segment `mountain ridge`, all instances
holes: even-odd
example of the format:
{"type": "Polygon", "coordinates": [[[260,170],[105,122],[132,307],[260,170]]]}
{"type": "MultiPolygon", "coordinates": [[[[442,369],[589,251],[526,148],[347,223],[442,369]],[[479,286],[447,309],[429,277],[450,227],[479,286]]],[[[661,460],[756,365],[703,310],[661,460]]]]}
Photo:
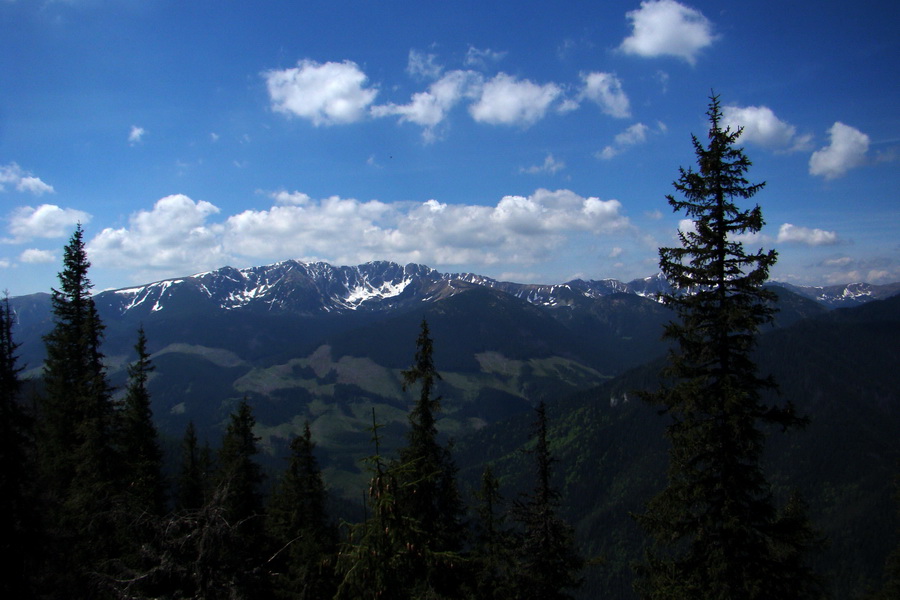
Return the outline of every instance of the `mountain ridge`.
{"type": "MultiPolygon", "coordinates": [[[[387,310],[448,297],[460,291],[454,284],[458,282],[499,290],[531,303],[546,306],[569,305],[579,297],[595,298],[617,293],[628,293],[655,299],[658,294],[672,291],[670,284],[659,274],[624,282],[611,278],[596,280],[575,279],[559,284],[530,284],[502,281],[473,273],[442,273],[426,265],[413,263],[402,265],[388,261],[375,261],[353,266],[335,266],[326,262],[307,263],[296,260],[287,260],[271,264],[240,269],[228,266],[206,272],[96,293],[95,300],[118,313],[150,314],[172,306],[184,306],[193,303],[205,309],[284,311],[308,315],[334,312],[387,310]]],[[[801,286],[780,282],[769,282],[830,308],[853,306],[900,293],[900,282],[882,285],[857,282],[843,285],[821,286],[801,286]]]]}

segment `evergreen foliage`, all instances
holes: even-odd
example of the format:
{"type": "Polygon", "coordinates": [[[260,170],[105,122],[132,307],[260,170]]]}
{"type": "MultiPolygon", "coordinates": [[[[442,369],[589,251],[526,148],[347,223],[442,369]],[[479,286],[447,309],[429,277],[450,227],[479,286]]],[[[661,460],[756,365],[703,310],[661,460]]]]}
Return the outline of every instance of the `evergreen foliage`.
{"type": "Polygon", "coordinates": [[[302,435],[293,438],[290,445],[291,453],[288,468],[273,493],[268,506],[267,515],[269,535],[276,549],[275,572],[275,592],[278,597],[309,600],[332,597],[335,591],[334,566],[331,559],[336,549],[336,531],[328,522],[325,506],[326,493],[320,469],[313,452],[314,446],[308,421],[302,435]]]}
{"type": "Polygon", "coordinates": [[[128,367],[129,382],[122,412],[122,436],[121,447],[124,465],[123,477],[131,511],[139,514],[143,512],[158,516],[164,515],[165,509],[165,487],[162,472],[162,453],[153,419],[150,396],[147,387],[148,380],[154,368],[147,351],[147,342],[143,327],[138,330],[138,338],[135,348],[137,360],[128,367]]]}
{"type": "Polygon", "coordinates": [[[427,322],[423,319],[420,333],[417,339],[413,365],[402,373],[405,391],[419,385],[419,397],[409,415],[410,428],[407,435],[407,445],[400,449],[399,456],[404,477],[401,482],[404,493],[402,499],[403,507],[411,519],[418,523],[424,536],[422,543],[428,544],[435,551],[460,551],[462,543],[463,528],[461,523],[464,510],[456,483],[456,468],[449,449],[442,446],[438,441],[436,424],[437,414],[440,410],[440,397],[435,395],[435,388],[441,377],[435,367],[433,359],[433,344],[427,322]]]}
{"type": "Polygon", "coordinates": [[[398,461],[385,461],[380,452],[379,424],[375,420],[374,409],[372,430],[375,454],[367,460],[373,475],[369,485],[366,521],[350,528],[348,539],[338,554],[337,567],[340,581],[336,599],[366,597],[389,599],[462,597],[468,583],[469,565],[462,555],[463,531],[462,520],[463,508],[456,484],[456,468],[448,449],[440,445],[437,439],[436,414],[440,409],[440,400],[433,389],[440,378],[432,360],[433,345],[427,322],[423,319],[412,366],[403,372],[404,390],[418,384],[421,393],[409,415],[410,427],[406,446],[400,449],[398,461]]]}
{"type": "Polygon", "coordinates": [[[695,230],[679,232],[681,247],[660,249],[660,267],[676,291],[661,298],[674,309],[679,320],[666,325],[665,337],[676,342],[664,374],[672,383],[646,398],[673,418],[666,432],[671,444],[668,487],[651,500],[638,520],[655,542],[639,572],[638,591],[645,598],[761,599],[810,597],[814,592],[813,578],[803,564],[802,553],[816,541],[796,501],[779,515],[760,464],[764,441],[763,426],[793,427],[804,424],[788,401],[785,406],[768,406],[761,401],[760,392],[775,388],[772,379],[760,377],[750,356],[759,328],[772,320],[774,295],[762,287],[777,257],[775,251],[746,252],[741,237],[759,232],[764,223],[760,206],[742,210],[735,202],[753,197],[765,184],[751,184],[744,176],[751,164],[741,148],[735,145],[742,131],[721,128],[722,116],[718,97],[712,96],[707,113],[710,121],[708,145],[693,137],[699,170],[682,169],[674,187],[683,199],[667,196],[670,205],[693,220],[695,230]]]}
{"type": "Polygon", "coordinates": [[[75,596],[90,597],[98,592],[93,574],[103,562],[117,555],[122,541],[117,506],[121,460],[115,445],[118,415],[113,402],[100,349],[103,328],[90,292],[92,285],[87,275],[90,266],[84,246],[82,229],[79,225],[64,250],[63,269],[59,274],[60,289],[52,291],[53,329],[45,338],[47,357],[44,370],[45,391],[40,401],[38,448],[43,491],[46,496],[47,526],[54,544],[51,565],[54,577],[44,578],[49,587],[59,586],[75,596]]]}
{"type": "Polygon", "coordinates": [[[354,600],[358,598],[370,598],[382,600],[403,600],[415,597],[417,573],[424,559],[431,558],[427,551],[409,540],[421,538],[418,524],[404,515],[399,499],[401,465],[397,463],[388,464],[380,454],[380,439],[378,431],[381,425],[376,422],[373,408],[372,435],[376,453],[365,460],[372,474],[366,501],[367,516],[363,522],[349,527],[347,540],[338,552],[336,567],[339,583],[334,600],[354,600]]]}
{"type": "Polygon", "coordinates": [[[212,454],[208,444],[199,448],[194,424],[191,420],[186,427],[181,446],[182,452],[180,465],[176,485],[175,505],[177,509],[198,509],[204,505],[208,499],[208,491],[211,486],[212,454]]]}
{"type": "Polygon", "coordinates": [[[39,530],[35,502],[32,473],[33,466],[33,454],[32,423],[22,406],[20,397],[22,385],[16,352],[18,345],[12,336],[14,317],[6,297],[0,306],[0,550],[5,558],[0,569],[0,596],[8,598],[28,598],[33,593],[31,577],[39,548],[39,530]]]}
{"type": "Polygon", "coordinates": [[[516,550],[522,542],[515,533],[506,527],[506,515],[503,509],[503,498],[500,492],[500,485],[489,464],[483,470],[480,488],[476,494],[478,503],[475,541],[472,554],[474,565],[474,582],[473,597],[486,600],[502,600],[515,598],[516,550]]]}
{"type": "MultiPolygon", "coordinates": [[[[880,589],[876,592],[869,596],[868,600],[891,600],[900,597],[900,541],[897,546],[888,556],[885,562],[884,573],[885,579],[880,589]]],[[[898,514],[900,514],[900,474],[895,478],[895,500],[898,505],[898,514]]],[[[897,537],[900,538],[900,528],[897,532],[897,537]]]]}
{"type": "Polygon", "coordinates": [[[573,528],[559,517],[560,494],[551,482],[551,468],[554,461],[548,444],[546,406],[542,401],[536,409],[537,417],[534,434],[536,444],[532,452],[535,458],[535,485],[531,493],[514,505],[513,516],[523,527],[523,538],[518,553],[518,570],[516,574],[517,599],[563,599],[573,597],[567,592],[578,588],[582,581],[579,574],[585,563],[575,549],[573,528]]]}
{"type": "Polygon", "coordinates": [[[253,429],[256,423],[247,400],[242,400],[231,416],[218,455],[217,485],[211,501],[215,509],[232,529],[230,539],[235,543],[225,549],[224,555],[231,564],[237,587],[245,597],[264,597],[265,586],[262,571],[265,560],[264,552],[267,547],[265,532],[263,495],[261,487],[264,477],[261,468],[253,458],[259,451],[257,444],[259,438],[255,436],[253,429]]]}

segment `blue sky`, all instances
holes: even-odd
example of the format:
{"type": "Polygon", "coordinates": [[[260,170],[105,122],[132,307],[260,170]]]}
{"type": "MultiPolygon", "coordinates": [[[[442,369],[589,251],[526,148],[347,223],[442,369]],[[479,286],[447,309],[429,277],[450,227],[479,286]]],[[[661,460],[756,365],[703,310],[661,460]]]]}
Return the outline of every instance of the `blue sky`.
{"type": "Polygon", "coordinates": [[[664,201],[680,168],[694,164],[690,134],[706,135],[705,112],[711,88],[720,94],[728,122],[745,127],[742,143],[753,162],[749,179],[768,183],[756,198],[768,224],[748,245],[779,250],[774,279],[810,285],[864,281],[884,283],[900,280],[900,85],[900,2],[678,2],[671,0],[592,2],[209,1],[127,0],[0,0],[0,285],[16,296],[54,287],[63,247],[79,221],[85,230],[96,290],[123,287],[222,267],[260,265],[291,258],[349,264],[378,260],[422,263],[446,272],[469,271],[512,281],[554,283],[577,277],[628,280],[656,273],[659,245],[672,245],[682,218],[664,201]]]}

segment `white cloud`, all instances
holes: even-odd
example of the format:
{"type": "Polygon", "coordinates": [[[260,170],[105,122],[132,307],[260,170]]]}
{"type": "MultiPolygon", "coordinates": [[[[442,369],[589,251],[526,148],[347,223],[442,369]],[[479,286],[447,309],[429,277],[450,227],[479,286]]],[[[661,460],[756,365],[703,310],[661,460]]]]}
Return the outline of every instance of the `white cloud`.
{"type": "Polygon", "coordinates": [[[565,163],[554,158],[552,154],[548,154],[545,159],[542,165],[534,165],[526,168],[524,167],[520,168],[520,173],[534,174],[545,173],[554,174],[566,167],[565,163]]]}
{"type": "Polygon", "coordinates": [[[307,119],[317,126],[350,123],[362,120],[377,94],[378,90],[365,87],[367,77],[354,62],[346,60],[340,63],[334,62],[319,63],[306,59],[298,62],[298,67],[281,70],[273,70],[264,73],[273,110],[307,119]]]}
{"type": "Polygon", "coordinates": [[[789,223],[785,223],[780,226],[776,241],[779,243],[794,243],[812,246],[829,245],[837,244],[839,241],[836,232],[795,226],[789,223]]]}
{"type": "Polygon", "coordinates": [[[851,169],[862,165],[865,161],[870,141],[867,135],[852,127],[836,121],[829,131],[830,137],[830,144],[813,153],[809,162],[809,171],[811,175],[818,175],[830,180],[843,176],[851,169]]]}
{"type": "Polygon", "coordinates": [[[741,140],[757,144],[766,148],[794,151],[809,149],[811,135],[798,136],[794,126],[777,118],[773,111],[765,106],[749,106],[745,107],[727,106],[722,109],[723,115],[722,127],[730,127],[734,130],[744,127],[741,140]]]}
{"type": "Polygon", "coordinates": [[[427,142],[435,141],[437,135],[434,129],[443,122],[450,110],[463,99],[476,97],[480,91],[483,81],[481,75],[473,71],[454,70],[448,73],[430,85],[427,91],[414,94],[410,103],[405,105],[388,104],[371,107],[372,116],[379,117],[394,115],[400,116],[401,122],[410,122],[424,127],[423,136],[427,142]]]}
{"type": "Polygon", "coordinates": [[[30,193],[37,196],[43,195],[45,193],[54,193],[54,188],[29,172],[24,170],[16,163],[14,162],[0,166],[0,192],[5,191],[5,184],[13,185],[17,191],[30,193]]]}
{"type": "Polygon", "coordinates": [[[270,195],[279,205],[305,205],[311,203],[311,198],[306,194],[298,191],[292,192],[288,192],[285,190],[281,190],[270,195]]]}
{"type": "Polygon", "coordinates": [[[52,251],[36,249],[26,249],[20,255],[19,259],[22,263],[33,264],[39,264],[55,262],[55,257],[52,251]]]}
{"type": "Polygon", "coordinates": [[[20,243],[35,238],[55,238],[68,236],[76,224],[89,222],[92,217],[88,213],[74,209],[65,209],[55,205],[43,204],[36,208],[27,206],[15,209],[10,218],[9,232],[14,236],[14,240],[3,240],[7,242],[20,243]]]}
{"type": "Polygon", "coordinates": [[[648,127],[642,123],[636,123],[615,136],[614,143],[603,148],[596,156],[603,160],[609,160],[624,151],[630,147],[644,142],[649,131],[648,127]]]}
{"type": "Polygon", "coordinates": [[[539,189],[529,196],[504,196],[496,205],[444,204],[432,199],[422,203],[365,201],[335,196],[316,200],[300,192],[276,192],[273,196],[277,204],[266,210],[248,210],[216,223],[209,222],[219,209],[206,202],[196,202],[185,196],[170,196],[157,202],[153,209],[132,215],[128,228],[105,229],[87,244],[91,260],[98,266],[129,268],[144,280],[181,275],[221,266],[231,261],[258,263],[292,257],[307,260],[326,260],[336,264],[354,264],[377,259],[444,265],[530,264],[548,261],[548,256],[580,235],[630,235],[634,232],[618,201],[581,196],[571,191],[539,189]]]}
{"type": "Polygon", "coordinates": [[[562,91],[559,86],[553,83],[539,85],[527,80],[519,80],[508,74],[500,73],[484,84],[480,98],[469,108],[471,116],[478,122],[492,124],[529,126],[544,117],[551,104],[562,95],[562,91]]]}
{"type": "Polygon", "coordinates": [[[134,125],[131,128],[128,138],[129,145],[135,145],[141,142],[146,132],[144,128],[134,125]]]}
{"type": "Polygon", "coordinates": [[[470,45],[463,63],[467,66],[486,68],[491,64],[496,63],[503,59],[507,53],[502,51],[496,51],[489,49],[479,49],[470,45]]]}
{"type": "Polygon", "coordinates": [[[840,257],[828,259],[824,260],[822,264],[829,267],[845,267],[852,263],[853,259],[849,257],[845,256],[844,257],[840,257]]]}
{"type": "Polygon", "coordinates": [[[633,33],[623,41],[620,48],[624,52],[645,57],[653,57],[668,55],[679,57],[693,65],[700,50],[712,44],[716,37],[713,31],[713,25],[701,12],[672,0],[648,0],[642,2],[639,9],[626,13],[627,18],[632,22],[633,33]]]}
{"type": "Polygon", "coordinates": [[[205,224],[208,217],[219,212],[218,208],[206,201],[194,201],[185,195],[172,195],[159,199],[151,211],[140,211],[130,216],[128,228],[105,228],[88,243],[87,250],[95,266],[136,268],[148,272],[162,270],[168,273],[181,275],[196,268],[206,268],[224,266],[226,258],[221,246],[221,227],[205,224]]]}
{"type": "Polygon", "coordinates": [[[599,105],[604,113],[617,118],[628,118],[630,114],[630,105],[628,97],[623,91],[621,82],[614,74],[601,72],[593,72],[581,75],[584,86],[580,97],[591,100],[599,105]]]}
{"type": "Polygon", "coordinates": [[[437,79],[441,74],[443,67],[436,62],[437,58],[435,54],[425,54],[416,50],[410,49],[408,59],[407,72],[412,76],[427,79],[437,79]]]}

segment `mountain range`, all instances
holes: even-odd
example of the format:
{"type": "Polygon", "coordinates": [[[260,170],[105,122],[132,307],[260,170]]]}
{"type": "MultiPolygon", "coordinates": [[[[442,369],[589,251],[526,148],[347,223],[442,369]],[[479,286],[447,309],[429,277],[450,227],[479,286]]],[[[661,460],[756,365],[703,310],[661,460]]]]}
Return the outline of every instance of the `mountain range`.
{"type": "MultiPolygon", "coordinates": [[[[106,330],[103,347],[111,382],[121,393],[139,327],[144,328],[155,369],[149,383],[155,417],[164,443],[174,455],[188,422],[194,422],[199,437],[216,446],[234,405],[245,397],[252,404],[263,451],[261,460],[273,473],[281,468],[289,439],[309,421],[327,482],[333,494],[358,501],[368,477],[359,460],[373,451],[369,431],[374,417],[381,425],[382,452],[388,453],[402,443],[413,394],[403,390],[401,371],[412,363],[420,321],[427,319],[434,342],[434,361],[442,376],[440,433],[456,439],[461,476],[474,484],[484,462],[493,462],[504,486],[513,493],[526,485],[520,448],[527,442],[533,404],[541,399],[550,402],[554,441],[568,516],[576,525],[582,547],[607,559],[607,569],[588,578],[591,593],[627,599],[630,590],[628,560],[639,558],[640,538],[626,514],[637,510],[664,478],[665,452],[662,421],[652,408],[633,401],[635,390],[653,386],[667,347],[660,335],[673,314],[656,297],[671,288],[660,274],[624,283],[611,279],[545,285],[504,282],[469,273],[444,274],[423,265],[376,262],[350,267],[292,261],[244,269],[231,268],[95,294],[94,299],[106,330]]],[[[762,370],[775,374],[783,393],[810,415],[813,424],[801,435],[773,444],[770,461],[779,494],[797,481],[834,542],[822,569],[837,569],[848,583],[844,589],[858,589],[878,573],[877,562],[889,549],[892,514],[889,479],[899,457],[900,407],[898,374],[900,327],[900,284],[803,287],[772,283],[778,299],[776,322],[762,333],[758,355],[762,370]],[[854,543],[865,547],[850,557],[854,543]]],[[[38,376],[44,355],[42,336],[52,328],[49,293],[10,298],[17,319],[14,333],[26,375],[38,376]]]]}

